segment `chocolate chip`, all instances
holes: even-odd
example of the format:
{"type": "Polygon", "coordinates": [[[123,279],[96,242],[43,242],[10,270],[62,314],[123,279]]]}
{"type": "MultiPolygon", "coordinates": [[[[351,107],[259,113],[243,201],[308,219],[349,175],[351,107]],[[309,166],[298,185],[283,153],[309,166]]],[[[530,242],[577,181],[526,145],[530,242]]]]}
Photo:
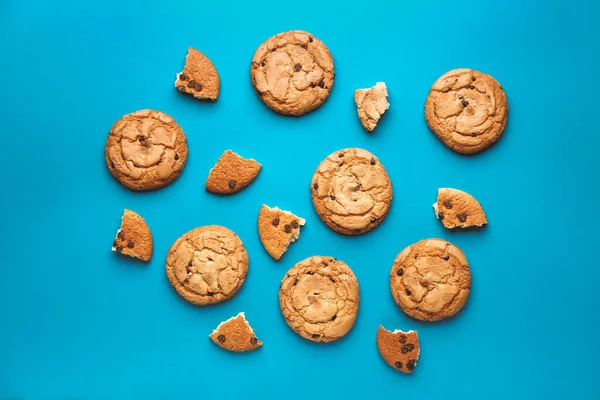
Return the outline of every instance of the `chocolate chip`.
{"type": "Polygon", "coordinates": [[[313,42],[313,37],[309,36],[309,42],[313,43],[311,42],[313,42]]]}
{"type": "Polygon", "coordinates": [[[116,236],[120,239],[123,240],[125,235],[123,231],[119,231],[118,235],[116,236]]]}
{"type": "Polygon", "coordinates": [[[313,189],[316,190],[317,190],[319,186],[318,183],[314,183],[313,185],[313,189]]]}
{"type": "Polygon", "coordinates": [[[323,267],[327,267],[328,265],[329,264],[325,261],[322,262],[323,267]]]}
{"type": "Polygon", "coordinates": [[[228,186],[230,189],[234,189],[236,186],[237,182],[235,180],[231,180],[228,182],[228,186]]]}
{"type": "Polygon", "coordinates": [[[293,285],[295,286],[298,282],[298,279],[296,278],[293,285]]]}
{"type": "Polygon", "coordinates": [[[370,165],[375,165],[376,163],[375,159],[373,158],[371,158],[370,161],[370,165]]]}
{"type": "Polygon", "coordinates": [[[174,157],[174,160],[179,160],[179,156],[177,152],[174,157]]]}
{"type": "Polygon", "coordinates": [[[453,205],[451,201],[449,200],[445,200],[447,201],[444,201],[443,205],[448,209],[452,209],[453,205]]]}
{"type": "Polygon", "coordinates": [[[462,105],[463,107],[467,107],[469,105],[468,101],[464,100],[462,100],[462,105]]]}
{"type": "Polygon", "coordinates": [[[407,340],[407,337],[404,335],[403,334],[400,338],[400,343],[405,344],[407,340]]]}
{"type": "Polygon", "coordinates": [[[330,281],[334,283],[337,281],[332,277],[329,277],[330,281]]]}
{"type": "Polygon", "coordinates": [[[257,344],[258,340],[257,337],[253,337],[250,339],[250,343],[253,344],[257,344]]]}
{"type": "Polygon", "coordinates": [[[138,142],[143,142],[147,139],[143,136],[139,136],[138,140],[140,141],[138,142]]]}
{"type": "Polygon", "coordinates": [[[261,66],[264,67],[266,64],[266,60],[264,60],[261,62],[261,66]]]}
{"type": "Polygon", "coordinates": [[[397,369],[401,369],[403,364],[401,363],[403,362],[398,361],[396,362],[394,363],[396,364],[394,364],[397,369]]]}
{"type": "Polygon", "coordinates": [[[344,162],[341,162],[337,164],[339,165],[337,166],[342,167],[344,164],[344,162]]]}
{"type": "Polygon", "coordinates": [[[338,156],[340,158],[344,157],[344,153],[339,153],[338,156]]]}
{"type": "Polygon", "coordinates": [[[405,292],[407,296],[410,296],[411,295],[411,291],[409,289],[405,289],[405,292]]]}
{"type": "Polygon", "coordinates": [[[116,251],[120,253],[123,251],[123,246],[120,246],[120,245],[116,247],[116,251]]]}
{"type": "Polygon", "coordinates": [[[324,88],[325,86],[324,82],[322,79],[318,84],[318,85],[320,88],[324,88]]]}
{"type": "Polygon", "coordinates": [[[474,86],[473,85],[469,85],[468,87],[467,85],[467,89],[469,89],[473,90],[474,88],[474,86]]]}
{"type": "Polygon", "coordinates": [[[403,346],[401,349],[402,354],[406,354],[408,351],[408,350],[407,346],[403,346]]]}
{"type": "Polygon", "coordinates": [[[308,45],[304,44],[300,46],[305,50],[307,50],[307,46],[308,45]]]}
{"type": "Polygon", "coordinates": [[[179,79],[183,81],[189,80],[188,79],[188,78],[185,74],[181,73],[179,76],[179,79]]]}
{"type": "Polygon", "coordinates": [[[306,274],[309,275],[314,275],[314,271],[307,271],[306,274]]]}
{"type": "Polygon", "coordinates": [[[444,218],[444,213],[440,212],[437,214],[438,218],[438,219],[443,220],[444,218]]]}
{"type": "Polygon", "coordinates": [[[472,137],[476,137],[478,135],[474,132],[472,132],[471,135],[472,137]]]}
{"type": "Polygon", "coordinates": [[[297,62],[294,66],[294,71],[297,72],[301,71],[302,67],[302,65],[298,63],[297,62]]]}
{"type": "Polygon", "coordinates": [[[218,338],[217,338],[220,343],[224,343],[226,341],[226,337],[223,335],[219,335],[218,338]]]}
{"type": "Polygon", "coordinates": [[[206,295],[210,296],[214,296],[215,293],[210,291],[206,293],[208,294],[206,295]]]}
{"type": "Polygon", "coordinates": [[[193,81],[189,81],[187,84],[187,88],[188,87],[193,89],[195,86],[196,82],[192,80],[193,81]]]}
{"type": "Polygon", "coordinates": [[[279,217],[275,217],[272,221],[272,225],[274,226],[278,226],[280,222],[280,218],[279,217]]]}
{"type": "Polygon", "coordinates": [[[113,247],[117,247],[117,245],[118,245],[116,240],[114,240],[113,243],[113,247]]]}
{"type": "Polygon", "coordinates": [[[330,199],[333,200],[335,200],[335,196],[334,195],[330,195],[330,199]]]}
{"type": "Polygon", "coordinates": [[[332,316],[331,321],[335,321],[337,317],[337,315],[333,315],[335,316],[332,316]]]}
{"type": "Polygon", "coordinates": [[[362,185],[360,183],[351,190],[353,191],[359,191],[361,189],[362,185]]]}
{"type": "Polygon", "coordinates": [[[407,362],[406,366],[409,370],[413,370],[415,367],[415,360],[411,359],[407,362]]]}
{"type": "Polygon", "coordinates": [[[403,274],[403,268],[399,268],[397,271],[397,276],[402,276],[403,274]]]}
{"type": "Polygon", "coordinates": [[[373,224],[377,222],[378,220],[377,218],[373,217],[372,219],[371,217],[370,223],[374,223],[373,224]]]}
{"type": "Polygon", "coordinates": [[[284,227],[285,234],[286,233],[291,233],[292,229],[290,225],[286,224],[284,227]]]}
{"type": "Polygon", "coordinates": [[[293,229],[297,229],[299,226],[298,222],[294,220],[293,222],[292,220],[291,226],[293,229]]]}
{"type": "Polygon", "coordinates": [[[320,336],[320,334],[312,334],[312,338],[319,338],[320,336]]]}
{"type": "Polygon", "coordinates": [[[420,307],[416,307],[417,312],[418,311],[421,311],[421,308],[420,307]]]}
{"type": "Polygon", "coordinates": [[[408,344],[407,347],[408,351],[410,352],[414,350],[414,344],[408,344]]]}
{"type": "Polygon", "coordinates": [[[316,83],[312,82],[311,82],[310,86],[311,88],[315,88],[316,87],[316,83]]]}
{"type": "Polygon", "coordinates": [[[188,267],[194,266],[193,265],[192,261],[191,260],[189,263],[188,261],[188,267]]]}
{"type": "Polygon", "coordinates": [[[127,244],[127,247],[131,249],[132,247],[133,249],[135,245],[133,241],[131,240],[129,240],[127,244]]]}
{"type": "Polygon", "coordinates": [[[115,164],[112,160],[111,163],[111,168],[115,168],[115,164]]]}
{"type": "Polygon", "coordinates": [[[448,89],[444,90],[444,93],[447,93],[451,91],[451,88],[446,88],[448,89]]]}
{"type": "Polygon", "coordinates": [[[467,215],[466,213],[462,213],[457,216],[459,221],[462,223],[464,223],[467,219],[467,215]]]}
{"type": "Polygon", "coordinates": [[[448,261],[450,258],[450,256],[448,255],[444,255],[442,258],[443,260],[448,261]]]}

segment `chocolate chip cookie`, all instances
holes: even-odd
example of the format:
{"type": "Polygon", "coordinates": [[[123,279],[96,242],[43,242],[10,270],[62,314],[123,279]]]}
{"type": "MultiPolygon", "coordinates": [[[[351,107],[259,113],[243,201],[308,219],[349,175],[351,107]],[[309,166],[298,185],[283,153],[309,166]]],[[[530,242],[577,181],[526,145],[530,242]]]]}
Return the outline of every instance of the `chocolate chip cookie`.
{"type": "Polygon", "coordinates": [[[153,241],[151,232],[146,222],[141,216],[134,212],[126,209],[121,220],[121,224],[113,243],[112,250],[125,255],[147,261],[151,259],[153,251],[153,241]]]}
{"type": "Polygon", "coordinates": [[[391,332],[380,326],[377,333],[376,341],[379,352],[382,358],[393,368],[398,371],[406,373],[412,373],[416,366],[420,353],[419,339],[416,331],[412,331],[405,332],[398,330],[391,332]]]}
{"type": "Polygon", "coordinates": [[[227,149],[220,157],[216,164],[210,171],[205,185],[208,192],[221,195],[235,194],[250,185],[260,172],[262,165],[253,159],[246,159],[227,149]]]}
{"type": "Polygon", "coordinates": [[[375,86],[367,89],[359,89],[355,91],[354,97],[357,108],[359,119],[362,125],[368,132],[372,132],[376,127],[380,119],[389,107],[389,103],[387,99],[388,94],[386,84],[383,82],[377,82],[375,86]]]}
{"type": "Polygon", "coordinates": [[[463,191],[450,188],[439,188],[437,202],[433,204],[434,210],[437,218],[442,221],[443,225],[448,229],[461,228],[466,228],[476,226],[482,226],[488,223],[487,218],[483,209],[479,202],[471,195],[463,191]]]}
{"type": "Polygon", "coordinates": [[[220,347],[233,352],[243,352],[252,350],[262,346],[262,343],[256,336],[245,317],[245,313],[241,312],[236,316],[229,319],[221,323],[209,336],[212,341],[220,347]]]}
{"type": "Polygon", "coordinates": [[[205,100],[217,100],[220,87],[220,79],[217,71],[213,63],[202,52],[190,47],[187,54],[183,71],[176,76],[175,87],[180,91],[191,95],[198,99],[205,100]]]}
{"type": "Polygon", "coordinates": [[[300,228],[305,225],[305,220],[296,216],[288,211],[282,210],[277,207],[271,208],[262,204],[258,218],[258,231],[261,242],[266,250],[275,260],[279,260],[287,250],[290,244],[296,241],[300,235],[300,228]]]}

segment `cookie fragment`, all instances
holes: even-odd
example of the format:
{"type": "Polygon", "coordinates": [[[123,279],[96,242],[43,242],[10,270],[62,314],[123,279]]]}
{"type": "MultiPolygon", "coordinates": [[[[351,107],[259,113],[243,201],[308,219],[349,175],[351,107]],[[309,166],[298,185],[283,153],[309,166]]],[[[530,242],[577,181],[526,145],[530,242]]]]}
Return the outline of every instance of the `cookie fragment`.
{"type": "Polygon", "coordinates": [[[240,312],[237,316],[231,318],[221,323],[217,327],[209,336],[212,341],[220,347],[227,350],[235,352],[243,352],[252,350],[262,346],[262,343],[256,336],[245,317],[244,312],[240,312]]]}
{"type": "Polygon", "coordinates": [[[486,225],[488,222],[483,209],[479,202],[471,195],[463,191],[451,188],[439,188],[437,202],[433,204],[436,217],[441,220],[444,226],[449,229],[457,228],[458,227],[463,228],[486,225]]]}
{"type": "Polygon", "coordinates": [[[180,91],[191,95],[198,99],[215,101],[218,97],[220,86],[220,79],[217,70],[213,64],[202,52],[190,47],[187,54],[183,71],[176,75],[175,87],[180,91]]]}
{"type": "Polygon", "coordinates": [[[263,204],[259,212],[258,221],[258,230],[260,239],[265,249],[275,260],[279,260],[287,250],[290,244],[297,240],[300,235],[300,228],[305,225],[305,220],[296,216],[288,211],[282,210],[277,207],[271,208],[263,204]]]}
{"type": "Polygon", "coordinates": [[[394,369],[404,373],[412,373],[416,366],[420,353],[420,347],[417,332],[413,330],[406,332],[400,330],[388,331],[380,325],[376,337],[377,347],[382,358],[394,369]]]}
{"type": "Polygon", "coordinates": [[[354,97],[357,108],[359,119],[362,125],[367,131],[371,132],[374,130],[382,116],[389,107],[389,103],[387,99],[388,94],[386,84],[383,82],[377,82],[375,86],[367,89],[359,89],[355,91],[354,97]]]}
{"type": "Polygon", "coordinates": [[[222,195],[227,195],[237,193],[249,185],[256,177],[260,171],[262,166],[258,162],[253,159],[246,159],[227,149],[220,157],[214,167],[210,170],[209,175],[206,181],[206,190],[211,193],[222,195]]]}
{"type": "Polygon", "coordinates": [[[153,251],[153,243],[151,231],[143,218],[133,211],[125,209],[121,220],[121,224],[113,243],[112,250],[125,255],[147,261],[151,259],[153,251]]]}

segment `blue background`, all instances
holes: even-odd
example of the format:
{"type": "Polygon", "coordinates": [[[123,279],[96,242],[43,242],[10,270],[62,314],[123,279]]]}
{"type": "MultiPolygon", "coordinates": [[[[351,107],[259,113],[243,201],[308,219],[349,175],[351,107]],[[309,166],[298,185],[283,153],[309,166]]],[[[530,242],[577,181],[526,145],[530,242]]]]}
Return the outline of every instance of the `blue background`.
{"type": "Polygon", "coordinates": [[[3,160],[0,304],[0,399],[193,398],[363,398],[376,395],[397,398],[544,398],[599,399],[600,314],[598,310],[599,172],[598,94],[600,90],[600,3],[596,1],[307,1],[286,2],[150,1],[52,1],[0,0],[0,74],[3,160]],[[283,117],[269,111],[254,94],[249,77],[250,60],[256,47],[271,35],[291,29],[305,29],[324,41],[334,55],[336,79],[330,98],[319,110],[300,118],[283,117]],[[431,84],[443,73],[458,66],[477,69],[495,76],[508,93],[510,116],[505,135],[495,147],[470,158],[446,149],[426,127],[422,107],[431,84]],[[394,185],[394,202],[385,223],[367,235],[350,238],[333,233],[318,219],[310,200],[309,184],[315,167],[331,152],[348,147],[364,147],[377,155],[388,170],[394,185]],[[278,308],[278,286],[285,273],[295,262],[316,254],[335,256],[353,267],[361,287],[360,313],[352,332],[334,344],[320,345],[304,340],[288,328],[278,308]],[[456,318],[431,325],[410,319],[397,308],[390,295],[388,274],[395,256],[407,245],[430,236],[448,239],[464,250],[472,267],[473,289],[468,304],[456,318]],[[190,152],[183,175],[172,185],[152,193],[130,193],[111,178],[103,161],[103,150],[110,125],[124,114],[145,108],[159,109],[175,117],[187,134],[190,152]],[[247,246],[251,262],[247,281],[233,300],[208,308],[192,307],[175,294],[164,275],[165,252],[177,237],[194,227],[220,223],[237,232],[247,246]],[[480,232],[448,232],[435,218],[432,207],[438,187],[457,187],[480,199],[491,222],[480,232]],[[288,209],[308,220],[302,235],[280,262],[273,261],[262,248],[256,230],[257,213],[262,203],[288,209]],[[204,192],[204,179],[219,155],[228,148],[264,164],[257,180],[240,194],[222,199],[204,192]],[[199,102],[173,89],[175,74],[181,70],[188,45],[198,48],[214,61],[222,80],[220,97],[215,104],[199,102]],[[115,256],[110,249],[124,207],[137,211],[148,221],[155,238],[155,255],[148,266],[115,256]],[[402,375],[387,366],[376,351],[375,336],[379,323],[390,329],[418,329],[422,347],[418,366],[413,375],[402,375]],[[243,310],[265,346],[249,354],[229,354],[210,342],[208,335],[219,322],[243,310]],[[352,91],[386,81],[392,106],[372,136],[358,124],[352,91]]]}

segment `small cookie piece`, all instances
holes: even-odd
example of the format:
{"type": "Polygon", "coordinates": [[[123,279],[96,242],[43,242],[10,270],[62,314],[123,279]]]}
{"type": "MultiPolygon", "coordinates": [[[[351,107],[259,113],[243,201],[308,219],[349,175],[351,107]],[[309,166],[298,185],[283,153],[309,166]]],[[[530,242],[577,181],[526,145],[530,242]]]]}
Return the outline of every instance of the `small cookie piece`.
{"type": "Polygon", "coordinates": [[[121,220],[121,224],[113,243],[112,250],[125,255],[147,261],[151,259],[153,251],[153,241],[151,232],[148,225],[143,218],[133,211],[125,209],[121,220]]]}
{"type": "Polygon", "coordinates": [[[433,206],[436,216],[443,224],[446,228],[451,229],[459,227],[464,228],[476,226],[483,226],[488,222],[483,209],[479,202],[471,195],[463,191],[450,188],[439,188],[437,202],[433,206]]]}
{"type": "Polygon", "coordinates": [[[202,52],[190,47],[187,54],[183,71],[176,75],[175,87],[180,91],[191,95],[198,99],[215,101],[218,97],[220,86],[220,79],[217,70],[213,64],[202,52]]]}
{"type": "Polygon", "coordinates": [[[440,239],[425,239],[405,248],[396,258],[390,272],[390,287],[394,299],[403,311],[414,318],[425,321],[437,321],[456,314],[465,304],[469,296],[471,285],[471,275],[467,259],[460,249],[447,241],[440,239]]]}
{"type": "Polygon", "coordinates": [[[425,107],[425,117],[430,128],[446,146],[459,153],[466,154],[471,154],[479,152],[489,147],[501,137],[507,123],[508,109],[507,97],[500,84],[492,76],[470,69],[455,69],[444,74],[434,83],[426,100],[425,107]]]}
{"type": "Polygon", "coordinates": [[[328,156],[318,167],[312,179],[311,188],[312,200],[316,211],[325,224],[337,232],[350,235],[364,233],[379,225],[387,214],[392,200],[392,184],[384,167],[374,155],[365,150],[357,148],[350,148],[337,151],[328,156]]]}
{"type": "Polygon", "coordinates": [[[354,92],[354,97],[358,112],[359,119],[362,125],[367,131],[371,132],[374,130],[382,116],[389,107],[389,103],[387,99],[388,94],[386,84],[383,82],[377,82],[375,86],[367,89],[359,89],[354,92]]]}
{"type": "Polygon", "coordinates": [[[412,373],[417,364],[420,353],[420,347],[417,332],[412,330],[407,332],[399,330],[389,331],[380,326],[377,333],[376,340],[378,349],[381,356],[390,366],[396,370],[406,373],[412,373]]]}
{"type": "Polygon", "coordinates": [[[313,256],[298,263],[290,269],[282,281],[279,292],[280,307],[287,324],[297,333],[307,339],[317,342],[327,342],[339,339],[349,332],[357,317],[359,302],[359,289],[358,282],[352,270],[344,263],[331,257],[313,256]]]}
{"type": "Polygon", "coordinates": [[[214,167],[210,170],[209,175],[206,181],[206,190],[211,193],[222,195],[234,194],[240,191],[249,185],[256,177],[260,171],[262,166],[253,159],[245,159],[230,150],[226,150],[220,157],[214,167]]]}
{"type": "Polygon", "coordinates": [[[281,33],[270,38],[258,47],[252,59],[251,72],[251,80],[258,97],[272,110],[281,114],[299,116],[318,108],[329,96],[334,80],[334,66],[332,56],[325,44],[309,33],[299,30],[293,30],[288,32],[281,33]]]}
{"type": "Polygon", "coordinates": [[[227,350],[235,352],[243,352],[252,350],[262,346],[262,343],[256,336],[245,317],[244,312],[240,312],[237,316],[231,318],[219,324],[215,330],[209,336],[212,341],[220,347],[227,350]]]}
{"type": "Polygon", "coordinates": [[[187,160],[188,151],[186,138],[184,132],[174,119],[162,112],[145,109],[126,115],[117,121],[110,130],[105,149],[105,162],[112,176],[123,185],[131,190],[142,191],[157,189],[166,186],[178,178],[187,160]]]}
{"type": "Polygon", "coordinates": [[[205,305],[220,302],[228,299],[235,295],[244,282],[247,274],[249,262],[247,253],[242,242],[236,234],[225,227],[212,225],[196,228],[179,237],[169,250],[166,261],[166,273],[169,281],[176,291],[180,295],[189,302],[198,305],[205,305]]]}
{"type": "Polygon", "coordinates": [[[259,212],[258,221],[258,230],[260,239],[265,249],[275,260],[279,260],[287,250],[290,244],[297,240],[300,235],[300,228],[305,225],[305,220],[296,216],[288,211],[282,210],[277,207],[271,208],[263,204],[259,212]]]}

